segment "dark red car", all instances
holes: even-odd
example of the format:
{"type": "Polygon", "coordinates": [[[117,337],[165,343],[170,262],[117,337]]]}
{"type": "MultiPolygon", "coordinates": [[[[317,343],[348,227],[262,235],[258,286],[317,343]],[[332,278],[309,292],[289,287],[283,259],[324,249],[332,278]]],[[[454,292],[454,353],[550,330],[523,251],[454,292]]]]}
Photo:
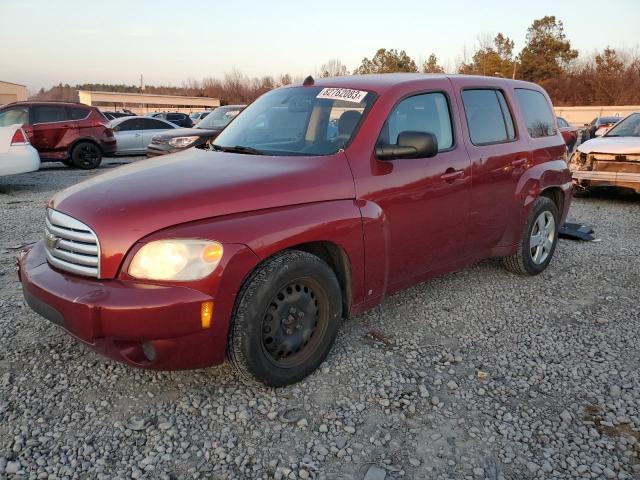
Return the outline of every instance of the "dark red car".
{"type": "Polygon", "coordinates": [[[557,121],[560,132],[570,153],[575,146],[577,142],[578,134],[578,129],[570,124],[562,117],[557,117],[557,121]]]}
{"type": "Polygon", "coordinates": [[[251,104],[216,139],[211,150],[194,149],[121,167],[56,194],[46,209],[46,237],[19,256],[19,274],[27,302],[35,310],[102,354],[134,366],[155,369],[203,368],[229,358],[239,371],[271,385],[286,385],[310,374],[328,355],[342,319],[366,311],[397,290],[490,257],[501,257],[509,270],[524,275],[537,275],[549,265],[557,245],[558,231],[570,207],[572,186],[564,142],[559,134],[548,95],[535,84],[504,79],[469,76],[391,74],[328,78],[273,90],[251,104]]]}
{"type": "Polygon", "coordinates": [[[56,102],[17,102],[0,107],[0,126],[15,123],[22,124],[24,130],[43,161],[60,161],[67,165],[83,169],[93,169],[99,167],[103,155],[109,155],[116,150],[116,141],[108,121],[97,108],[78,103],[56,102]]]}

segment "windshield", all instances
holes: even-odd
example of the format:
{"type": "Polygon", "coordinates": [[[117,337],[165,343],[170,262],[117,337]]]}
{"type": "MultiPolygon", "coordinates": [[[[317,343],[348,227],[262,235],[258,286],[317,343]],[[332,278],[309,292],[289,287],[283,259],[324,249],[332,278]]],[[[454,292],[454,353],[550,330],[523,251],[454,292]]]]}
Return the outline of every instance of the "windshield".
{"type": "Polygon", "coordinates": [[[301,87],[290,87],[271,91],[261,97],[247,108],[235,121],[216,138],[214,147],[239,151],[250,149],[256,154],[304,156],[333,154],[348,144],[359,126],[364,115],[372,105],[375,95],[370,92],[341,88],[301,87]]]}
{"type": "Polygon", "coordinates": [[[624,119],[618,123],[608,131],[605,135],[607,137],[640,137],[640,113],[634,113],[624,119]]]}
{"type": "Polygon", "coordinates": [[[218,108],[204,118],[197,124],[195,128],[208,129],[218,129],[226,127],[240,112],[240,108],[218,108]]]}

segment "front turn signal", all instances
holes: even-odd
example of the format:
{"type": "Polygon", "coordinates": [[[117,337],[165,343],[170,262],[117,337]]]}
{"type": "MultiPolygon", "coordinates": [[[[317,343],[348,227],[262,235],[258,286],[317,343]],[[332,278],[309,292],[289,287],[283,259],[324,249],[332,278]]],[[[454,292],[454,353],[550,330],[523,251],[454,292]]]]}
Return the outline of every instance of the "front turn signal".
{"type": "Polygon", "coordinates": [[[202,328],[210,328],[213,312],[214,303],[212,301],[202,302],[201,309],[201,322],[202,328]]]}

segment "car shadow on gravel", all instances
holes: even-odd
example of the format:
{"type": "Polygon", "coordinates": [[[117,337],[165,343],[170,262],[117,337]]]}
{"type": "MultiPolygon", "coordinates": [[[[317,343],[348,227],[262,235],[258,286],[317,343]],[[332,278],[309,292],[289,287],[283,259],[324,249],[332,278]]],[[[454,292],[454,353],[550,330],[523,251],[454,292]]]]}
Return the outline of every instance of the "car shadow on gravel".
{"type": "Polygon", "coordinates": [[[631,203],[640,203],[640,194],[635,193],[635,191],[629,189],[610,187],[600,187],[591,189],[585,192],[577,193],[576,198],[585,198],[609,200],[614,200],[631,203]]]}

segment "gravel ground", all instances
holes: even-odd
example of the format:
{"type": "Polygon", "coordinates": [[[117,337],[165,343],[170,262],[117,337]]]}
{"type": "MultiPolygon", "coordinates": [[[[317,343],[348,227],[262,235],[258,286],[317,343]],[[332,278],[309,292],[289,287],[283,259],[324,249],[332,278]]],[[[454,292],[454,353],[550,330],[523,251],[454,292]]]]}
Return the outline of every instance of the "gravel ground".
{"type": "MultiPolygon", "coordinates": [[[[275,390],[242,383],[227,365],[194,372],[150,372],[133,369],[99,357],[26,308],[14,272],[14,258],[20,246],[39,239],[43,226],[45,201],[57,190],[96,173],[75,171],[53,162],[37,173],[0,178],[1,229],[0,234],[0,474],[39,478],[300,478],[373,480],[402,478],[455,479],[640,478],[640,293],[640,232],[639,199],[609,196],[576,199],[569,218],[593,224],[601,242],[583,243],[561,240],[550,268],[537,278],[518,278],[506,272],[497,261],[488,261],[396,294],[372,311],[344,323],[335,348],[321,369],[301,384],[275,390]]],[[[104,170],[131,159],[108,162],[104,170]]]]}

